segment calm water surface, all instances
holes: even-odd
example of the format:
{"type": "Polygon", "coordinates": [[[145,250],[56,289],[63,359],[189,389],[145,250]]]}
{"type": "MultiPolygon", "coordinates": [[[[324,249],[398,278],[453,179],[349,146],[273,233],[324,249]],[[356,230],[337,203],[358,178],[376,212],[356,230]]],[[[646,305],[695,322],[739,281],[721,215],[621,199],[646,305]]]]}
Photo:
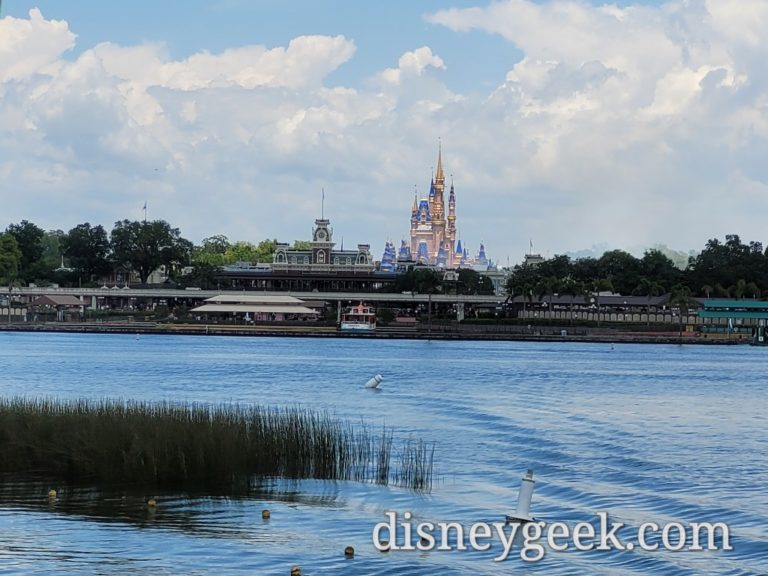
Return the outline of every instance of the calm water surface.
{"type": "Polygon", "coordinates": [[[339,340],[52,334],[0,334],[0,385],[4,396],[241,402],[273,406],[304,406],[395,429],[399,437],[417,436],[436,443],[435,472],[440,478],[429,495],[359,483],[285,482],[266,483],[244,498],[161,493],[155,513],[143,506],[145,495],[61,488],[58,502],[48,505],[45,486],[2,485],[0,492],[0,574],[289,574],[291,564],[302,565],[303,574],[507,574],[511,572],[558,574],[768,574],[768,471],[765,380],[768,350],[749,347],[710,347],[570,344],[339,340]],[[515,551],[505,563],[493,562],[498,546],[487,552],[376,552],[371,543],[371,531],[387,510],[410,511],[418,521],[496,522],[515,507],[521,476],[528,467],[536,471],[533,514],[548,521],[594,521],[597,510],[628,526],[620,532],[630,541],[641,522],[726,521],[731,525],[733,552],[550,552],[538,563],[524,563],[515,551]],[[379,393],[362,388],[366,380],[378,372],[386,378],[379,393]],[[345,561],[342,552],[345,545],[355,546],[356,558],[345,561]],[[267,506],[273,513],[268,523],[261,520],[260,511],[267,506]]]}

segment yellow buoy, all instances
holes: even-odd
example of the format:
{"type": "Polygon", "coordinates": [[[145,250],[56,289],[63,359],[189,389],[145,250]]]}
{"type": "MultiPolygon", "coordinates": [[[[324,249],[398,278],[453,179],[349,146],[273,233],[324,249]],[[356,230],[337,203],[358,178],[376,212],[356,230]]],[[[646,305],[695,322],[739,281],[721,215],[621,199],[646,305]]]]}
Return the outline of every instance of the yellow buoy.
{"type": "Polygon", "coordinates": [[[152,498],[147,501],[147,506],[151,508],[152,508],[156,507],[157,503],[155,499],[153,498],[152,498]]]}
{"type": "Polygon", "coordinates": [[[300,566],[296,565],[293,565],[291,569],[291,573],[290,571],[291,576],[301,576],[301,570],[300,566]]]}
{"type": "Polygon", "coordinates": [[[390,550],[389,540],[381,540],[381,542],[382,552],[389,552],[390,550]]]}
{"type": "Polygon", "coordinates": [[[55,489],[52,489],[48,491],[48,498],[53,499],[54,499],[57,497],[57,493],[55,489]]]}
{"type": "Polygon", "coordinates": [[[347,546],[344,550],[344,555],[349,558],[354,557],[354,552],[355,554],[354,548],[351,546],[347,546]]]}
{"type": "Polygon", "coordinates": [[[261,515],[262,515],[262,519],[266,520],[270,518],[271,514],[269,510],[267,509],[263,509],[261,515]]]}

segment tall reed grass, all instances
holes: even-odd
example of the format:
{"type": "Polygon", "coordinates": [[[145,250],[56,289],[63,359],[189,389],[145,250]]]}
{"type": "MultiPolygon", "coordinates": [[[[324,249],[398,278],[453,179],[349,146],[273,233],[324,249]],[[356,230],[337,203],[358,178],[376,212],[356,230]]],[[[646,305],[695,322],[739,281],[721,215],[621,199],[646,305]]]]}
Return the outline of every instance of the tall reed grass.
{"type": "Polygon", "coordinates": [[[214,488],[249,483],[255,478],[275,477],[350,480],[398,485],[416,490],[430,491],[432,482],[433,451],[422,441],[407,440],[401,450],[393,451],[393,431],[385,429],[378,434],[367,424],[354,425],[325,413],[299,408],[277,409],[251,406],[103,400],[74,400],[12,398],[0,400],[0,473],[73,482],[104,483],[130,483],[138,486],[214,488]]]}

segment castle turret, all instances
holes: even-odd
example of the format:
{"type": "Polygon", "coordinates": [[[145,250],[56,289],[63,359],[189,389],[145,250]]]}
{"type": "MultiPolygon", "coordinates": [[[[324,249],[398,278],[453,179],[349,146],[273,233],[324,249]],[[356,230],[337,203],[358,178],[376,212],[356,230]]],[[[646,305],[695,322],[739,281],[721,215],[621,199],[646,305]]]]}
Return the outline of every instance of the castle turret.
{"type": "Polygon", "coordinates": [[[453,268],[456,264],[454,261],[454,246],[456,238],[456,227],[455,198],[455,194],[453,182],[452,181],[449,195],[448,214],[448,218],[446,234],[446,247],[448,252],[449,258],[447,265],[453,268]]]}
{"type": "Polygon", "coordinates": [[[408,262],[412,261],[412,253],[410,247],[406,241],[402,239],[397,258],[398,262],[408,262]]]}

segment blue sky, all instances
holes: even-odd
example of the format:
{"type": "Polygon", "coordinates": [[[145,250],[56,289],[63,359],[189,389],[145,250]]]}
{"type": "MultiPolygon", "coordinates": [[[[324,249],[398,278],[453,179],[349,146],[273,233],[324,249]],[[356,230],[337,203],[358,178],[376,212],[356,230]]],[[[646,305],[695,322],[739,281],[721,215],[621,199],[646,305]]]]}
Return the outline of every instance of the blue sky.
{"type": "Polygon", "coordinates": [[[456,34],[445,28],[425,21],[422,16],[448,6],[469,7],[475,3],[465,0],[447,2],[434,0],[374,2],[351,0],[302,1],[287,2],[275,0],[141,0],[126,2],[95,0],[64,2],[60,0],[3,0],[4,14],[24,17],[32,7],[39,7],[47,17],[67,20],[79,37],[74,55],[101,42],[111,42],[128,45],[150,42],[162,43],[172,58],[183,58],[202,50],[219,52],[231,47],[252,44],[281,46],[298,36],[307,34],[334,35],[341,34],[355,41],[358,49],[354,59],[346,63],[328,77],[328,81],[355,85],[364,79],[372,69],[383,69],[395,63],[403,52],[426,43],[452,63],[445,73],[446,81],[457,88],[491,87],[523,53],[498,36],[479,31],[456,34]]]}
{"type": "Polygon", "coordinates": [[[324,2],[213,0],[108,2],[93,0],[4,0],[0,31],[0,174],[4,204],[0,226],[26,218],[48,228],[68,229],[85,220],[111,225],[116,219],[137,218],[146,199],[152,216],[169,220],[194,242],[214,233],[256,242],[268,236],[288,241],[307,238],[325,187],[327,214],[346,243],[370,242],[378,255],[385,240],[405,237],[414,186],[425,193],[441,136],[447,173],[456,175],[459,237],[475,252],[481,239],[499,262],[518,261],[533,239],[535,248],[549,255],[596,245],[628,248],[663,243],[679,249],[700,248],[708,238],[737,232],[749,240],[763,240],[762,214],[768,209],[768,89],[764,72],[768,2],[720,0],[604,3],[575,0],[324,2]]]}

